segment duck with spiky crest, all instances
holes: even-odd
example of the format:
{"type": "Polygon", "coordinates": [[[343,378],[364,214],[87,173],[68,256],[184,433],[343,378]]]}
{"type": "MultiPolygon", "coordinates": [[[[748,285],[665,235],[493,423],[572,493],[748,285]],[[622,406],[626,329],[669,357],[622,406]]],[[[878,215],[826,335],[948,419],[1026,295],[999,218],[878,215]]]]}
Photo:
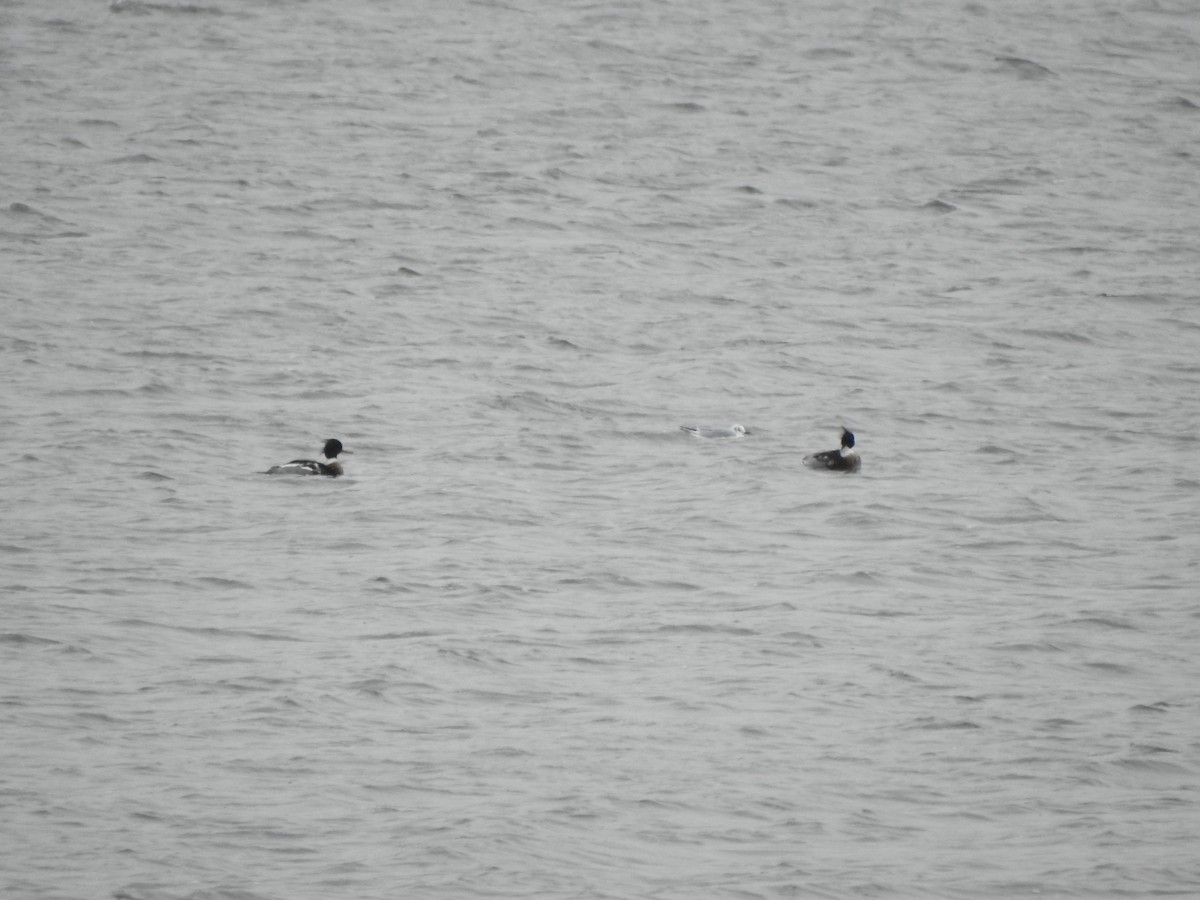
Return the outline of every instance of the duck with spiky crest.
{"type": "Polygon", "coordinates": [[[341,462],[336,458],[341,454],[352,454],[351,450],[346,450],[339,439],[329,439],[324,443],[322,454],[326,461],[322,461],[301,459],[293,460],[285,464],[274,466],[268,470],[266,474],[273,475],[318,475],[332,477],[339,477],[345,473],[341,462]]]}
{"type": "Polygon", "coordinates": [[[843,472],[857,472],[861,467],[861,459],[855,448],[855,435],[843,426],[842,430],[841,445],[839,449],[820,452],[805,456],[802,461],[805,466],[811,468],[843,472]]]}

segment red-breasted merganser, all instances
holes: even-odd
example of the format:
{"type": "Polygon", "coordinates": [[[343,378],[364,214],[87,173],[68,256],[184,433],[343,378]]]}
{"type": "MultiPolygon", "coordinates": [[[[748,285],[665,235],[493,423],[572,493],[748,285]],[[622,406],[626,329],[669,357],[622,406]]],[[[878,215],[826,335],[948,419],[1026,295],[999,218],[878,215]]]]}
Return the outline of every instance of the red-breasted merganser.
{"type": "Polygon", "coordinates": [[[330,439],[325,442],[322,453],[328,462],[301,459],[293,460],[285,464],[274,466],[268,470],[266,474],[276,475],[280,474],[299,475],[322,475],[332,477],[341,476],[344,472],[342,465],[336,458],[341,454],[352,454],[351,450],[345,450],[340,440],[330,439]]]}
{"type": "Polygon", "coordinates": [[[857,452],[853,449],[855,445],[855,437],[853,433],[843,427],[840,449],[821,452],[805,456],[802,461],[805,466],[813,468],[844,472],[855,472],[860,470],[861,460],[857,452]]]}

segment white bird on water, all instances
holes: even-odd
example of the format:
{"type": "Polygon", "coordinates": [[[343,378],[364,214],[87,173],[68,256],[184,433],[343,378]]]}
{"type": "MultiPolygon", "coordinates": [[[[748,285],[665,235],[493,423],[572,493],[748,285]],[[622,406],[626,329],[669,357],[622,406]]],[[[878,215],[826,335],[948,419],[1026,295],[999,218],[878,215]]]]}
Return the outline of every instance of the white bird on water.
{"type": "Polygon", "coordinates": [[[738,439],[750,433],[743,425],[737,423],[727,426],[703,425],[681,425],[679,429],[698,438],[715,439],[738,439]]]}

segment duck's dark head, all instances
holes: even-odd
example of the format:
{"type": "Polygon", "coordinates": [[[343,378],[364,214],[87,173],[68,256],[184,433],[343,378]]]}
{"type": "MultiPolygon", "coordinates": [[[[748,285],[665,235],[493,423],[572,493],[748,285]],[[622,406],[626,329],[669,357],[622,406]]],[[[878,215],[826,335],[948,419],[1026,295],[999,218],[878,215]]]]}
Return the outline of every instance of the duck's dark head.
{"type": "Polygon", "coordinates": [[[345,450],[339,439],[330,439],[325,442],[323,450],[323,455],[328,459],[336,459],[339,454],[344,453],[349,454],[353,451],[345,450]]]}
{"type": "Polygon", "coordinates": [[[843,431],[841,441],[842,448],[849,449],[855,447],[855,437],[853,433],[843,427],[843,431]]]}

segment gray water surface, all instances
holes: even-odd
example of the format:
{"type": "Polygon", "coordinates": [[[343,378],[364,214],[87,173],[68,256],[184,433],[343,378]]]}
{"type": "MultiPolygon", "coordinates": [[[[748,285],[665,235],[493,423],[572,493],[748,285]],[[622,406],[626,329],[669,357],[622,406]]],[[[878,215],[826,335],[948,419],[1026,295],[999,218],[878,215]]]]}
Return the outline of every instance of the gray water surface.
{"type": "Polygon", "coordinates": [[[1200,19],[1191,3],[556,2],[14,2],[0,6],[0,438],[4,513],[0,518],[0,889],[29,900],[248,900],[440,898],[1199,896],[1200,642],[1200,258],[1200,19]],[[343,479],[266,477],[269,466],[313,454],[332,436],[353,450],[343,479]],[[856,431],[863,472],[848,477],[803,469],[804,454],[836,447],[842,424],[856,431]],[[696,441],[680,424],[739,422],[751,432],[741,440],[696,441]]]}

